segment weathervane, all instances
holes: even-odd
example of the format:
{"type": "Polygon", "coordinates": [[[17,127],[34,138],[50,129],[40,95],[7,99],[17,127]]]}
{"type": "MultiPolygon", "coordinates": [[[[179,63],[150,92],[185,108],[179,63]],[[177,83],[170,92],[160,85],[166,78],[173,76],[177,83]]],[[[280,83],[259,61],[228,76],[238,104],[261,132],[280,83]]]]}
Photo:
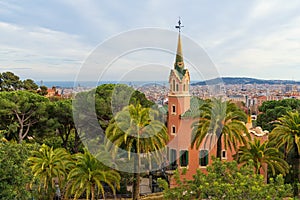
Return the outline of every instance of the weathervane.
{"type": "Polygon", "coordinates": [[[179,33],[180,32],[182,27],[183,27],[185,26],[181,26],[181,23],[180,18],[179,16],[178,26],[176,26],[174,27],[179,29],[179,33]]]}

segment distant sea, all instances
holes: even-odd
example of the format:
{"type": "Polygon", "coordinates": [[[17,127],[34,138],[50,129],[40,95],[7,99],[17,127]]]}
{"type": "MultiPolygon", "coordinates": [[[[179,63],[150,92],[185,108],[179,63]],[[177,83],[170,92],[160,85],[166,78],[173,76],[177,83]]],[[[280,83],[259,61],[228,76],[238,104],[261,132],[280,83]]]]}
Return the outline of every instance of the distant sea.
{"type": "Polygon", "coordinates": [[[99,85],[111,83],[115,84],[119,83],[120,84],[125,84],[131,86],[141,86],[149,84],[153,85],[154,84],[166,86],[168,85],[168,82],[166,81],[144,81],[146,82],[140,81],[132,81],[134,82],[126,81],[121,81],[123,82],[115,81],[103,81],[99,82],[91,81],[82,81],[78,82],[70,81],[45,81],[41,82],[37,82],[38,86],[43,85],[49,88],[53,87],[54,86],[58,88],[74,88],[79,87],[90,88],[95,87],[99,85]]]}

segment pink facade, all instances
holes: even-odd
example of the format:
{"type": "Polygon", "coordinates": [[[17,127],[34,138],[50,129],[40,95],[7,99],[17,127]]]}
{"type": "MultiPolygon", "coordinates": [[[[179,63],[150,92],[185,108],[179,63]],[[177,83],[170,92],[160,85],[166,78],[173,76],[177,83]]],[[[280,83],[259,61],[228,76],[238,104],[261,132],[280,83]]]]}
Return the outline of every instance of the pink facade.
{"type": "MultiPolygon", "coordinates": [[[[181,45],[180,33],[179,33],[176,59],[173,68],[170,73],[169,80],[170,89],[168,95],[168,132],[170,139],[168,146],[168,157],[169,163],[171,163],[180,170],[187,168],[187,174],[181,178],[193,179],[191,177],[195,174],[197,169],[199,169],[206,173],[206,167],[212,163],[211,156],[216,156],[217,145],[207,146],[201,145],[199,149],[193,148],[191,147],[192,125],[197,119],[189,117],[182,117],[183,114],[190,110],[191,96],[189,92],[190,75],[187,68],[185,70],[184,66],[181,45]]],[[[233,160],[233,156],[236,152],[224,149],[224,146],[222,149],[222,160],[226,160],[230,161],[233,160]]],[[[266,140],[268,136],[263,136],[252,134],[252,137],[258,137],[263,139],[261,140],[266,140]]],[[[171,180],[170,184],[174,186],[175,184],[174,180],[171,180]]],[[[252,125],[247,124],[249,129],[252,128],[252,125]]]]}

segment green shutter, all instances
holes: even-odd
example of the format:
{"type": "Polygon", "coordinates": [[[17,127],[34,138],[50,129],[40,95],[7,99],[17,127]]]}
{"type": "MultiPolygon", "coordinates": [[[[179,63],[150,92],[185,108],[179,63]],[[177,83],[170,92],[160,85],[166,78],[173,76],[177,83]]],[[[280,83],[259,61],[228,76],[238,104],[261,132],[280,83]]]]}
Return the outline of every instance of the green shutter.
{"type": "Polygon", "coordinates": [[[186,151],[186,155],[187,167],[189,163],[189,151],[186,151]]]}

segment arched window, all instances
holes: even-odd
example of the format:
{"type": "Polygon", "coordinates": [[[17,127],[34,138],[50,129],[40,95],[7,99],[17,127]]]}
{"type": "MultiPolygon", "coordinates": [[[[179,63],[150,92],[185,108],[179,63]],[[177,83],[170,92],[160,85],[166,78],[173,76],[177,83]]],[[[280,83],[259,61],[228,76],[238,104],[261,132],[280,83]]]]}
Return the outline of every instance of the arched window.
{"type": "Polygon", "coordinates": [[[175,91],[175,80],[173,80],[173,85],[172,83],[173,89],[171,90],[175,91]]]}

